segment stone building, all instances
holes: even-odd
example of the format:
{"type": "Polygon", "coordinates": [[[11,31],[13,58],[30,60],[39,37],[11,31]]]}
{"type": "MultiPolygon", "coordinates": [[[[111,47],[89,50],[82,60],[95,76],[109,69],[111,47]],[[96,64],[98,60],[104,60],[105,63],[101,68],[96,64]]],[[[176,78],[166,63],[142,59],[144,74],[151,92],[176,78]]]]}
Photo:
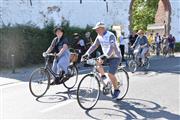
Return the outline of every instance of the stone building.
{"type": "MultiPolygon", "coordinates": [[[[85,27],[88,25],[93,26],[97,21],[102,21],[106,23],[107,27],[111,27],[112,25],[116,25],[120,26],[120,30],[124,32],[127,36],[130,32],[130,30],[131,8],[134,0],[0,0],[0,25],[14,24],[18,23],[19,24],[25,24],[30,22],[42,28],[48,21],[53,20],[56,24],[60,24],[64,20],[68,20],[72,26],[85,27]]],[[[155,24],[151,26],[151,29],[156,29],[159,24],[161,32],[167,34],[171,33],[175,36],[177,41],[180,41],[180,0],[159,0],[159,5],[156,16],[155,20],[155,24]]]]}

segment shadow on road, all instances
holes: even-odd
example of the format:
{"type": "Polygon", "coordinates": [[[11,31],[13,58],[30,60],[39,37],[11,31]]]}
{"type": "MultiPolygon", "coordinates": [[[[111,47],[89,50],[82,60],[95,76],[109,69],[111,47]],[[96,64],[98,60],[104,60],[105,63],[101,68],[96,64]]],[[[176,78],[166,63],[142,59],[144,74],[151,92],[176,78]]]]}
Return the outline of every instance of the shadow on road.
{"type": "Polygon", "coordinates": [[[36,101],[43,103],[55,103],[62,102],[68,99],[67,97],[60,95],[44,95],[44,96],[36,98],[36,101]]]}
{"type": "Polygon", "coordinates": [[[56,103],[65,101],[69,99],[76,99],[76,88],[72,88],[74,89],[68,89],[67,91],[59,92],[54,93],[56,94],[49,95],[45,95],[41,97],[37,97],[36,100],[37,101],[43,103],[56,103]]]}
{"type": "Polygon", "coordinates": [[[132,119],[165,119],[178,120],[180,119],[180,115],[178,115],[168,111],[166,111],[166,107],[164,107],[155,102],[146,100],[130,98],[128,98],[121,101],[115,101],[114,107],[116,108],[112,109],[114,108],[98,108],[96,107],[91,110],[85,111],[86,115],[90,117],[91,118],[99,120],[111,118],[111,119],[116,118],[117,118],[118,115],[118,119],[119,118],[127,120],[132,119]],[[99,114],[96,114],[97,113],[99,114]]]}
{"type": "MultiPolygon", "coordinates": [[[[151,58],[150,62],[151,66],[150,64],[150,69],[147,71],[141,71],[141,70],[136,73],[141,74],[145,75],[150,73],[151,72],[156,72],[157,74],[162,73],[167,73],[180,74],[180,57],[168,57],[168,58],[161,56],[155,56],[151,58]]],[[[12,71],[8,70],[10,71],[0,71],[0,77],[16,79],[22,81],[29,81],[29,78],[33,70],[35,70],[37,67],[36,65],[36,67],[28,68],[24,68],[16,70],[16,71],[13,75],[12,71]]],[[[91,71],[91,67],[81,67],[79,71],[80,71],[80,74],[85,74],[90,72],[91,71]]],[[[39,65],[38,68],[39,67],[40,67],[39,65]]],[[[128,68],[127,69],[128,71],[128,68]]]]}

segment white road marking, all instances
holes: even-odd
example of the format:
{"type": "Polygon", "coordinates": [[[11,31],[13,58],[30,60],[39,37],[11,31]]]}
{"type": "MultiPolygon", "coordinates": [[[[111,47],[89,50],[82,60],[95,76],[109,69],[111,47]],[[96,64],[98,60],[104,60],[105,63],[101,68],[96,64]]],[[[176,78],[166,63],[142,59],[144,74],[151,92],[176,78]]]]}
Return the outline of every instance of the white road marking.
{"type": "Polygon", "coordinates": [[[53,106],[40,111],[41,113],[45,113],[58,108],[66,105],[76,101],[77,100],[67,100],[65,101],[61,102],[63,103],[59,103],[53,106]]]}
{"type": "Polygon", "coordinates": [[[0,86],[1,89],[3,89],[12,87],[20,85],[27,84],[27,82],[17,82],[13,83],[10,83],[6,85],[0,86]]]}

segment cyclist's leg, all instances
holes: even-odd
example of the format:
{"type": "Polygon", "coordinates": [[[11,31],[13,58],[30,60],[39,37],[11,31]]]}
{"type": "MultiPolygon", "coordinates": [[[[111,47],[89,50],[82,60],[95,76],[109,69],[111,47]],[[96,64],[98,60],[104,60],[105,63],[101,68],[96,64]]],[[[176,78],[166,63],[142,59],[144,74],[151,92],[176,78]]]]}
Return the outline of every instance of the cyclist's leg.
{"type": "Polygon", "coordinates": [[[117,99],[118,95],[119,97],[120,91],[118,87],[117,77],[116,79],[115,74],[118,68],[119,63],[121,62],[121,58],[113,58],[108,60],[109,62],[109,71],[108,75],[110,79],[112,82],[114,89],[114,93],[112,95],[112,99],[117,99]]]}
{"type": "Polygon", "coordinates": [[[141,53],[142,62],[142,66],[145,62],[145,54],[146,54],[148,50],[149,49],[145,47],[145,49],[144,47],[141,53]]]}
{"type": "Polygon", "coordinates": [[[120,58],[111,58],[113,59],[109,59],[109,70],[108,75],[110,79],[112,82],[114,88],[117,89],[118,89],[117,84],[117,77],[116,79],[115,74],[117,70],[119,64],[121,60],[120,58]]]}
{"type": "Polygon", "coordinates": [[[102,61],[97,61],[98,67],[97,69],[101,76],[101,77],[104,76],[105,76],[105,72],[103,66],[102,65],[102,61]]]}
{"type": "Polygon", "coordinates": [[[53,61],[52,70],[54,73],[57,73],[57,59],[54,59],[53,61]]]}
{"type": "Polygon", "coordinates": [[[62,56],[61,55],[58,61],[57,67],[57,71],[58,73],[62,71],[62,69],[65,73],[66,75],[67,73],[68,67],[70,64],[70,53],[69,52],[65,52],[62,56]]]}
{"type": "MultiPolygon", "coordinates": [[[[55,58],[54,58],[52,67],[52,71],[57,74],[57,63],[59,61],[55,58]]],[[[56,84],[56,80],[55,76],[52,75],[53,79],[53,82],[50,83],[50,85],[55,85],[56,84]]]]}

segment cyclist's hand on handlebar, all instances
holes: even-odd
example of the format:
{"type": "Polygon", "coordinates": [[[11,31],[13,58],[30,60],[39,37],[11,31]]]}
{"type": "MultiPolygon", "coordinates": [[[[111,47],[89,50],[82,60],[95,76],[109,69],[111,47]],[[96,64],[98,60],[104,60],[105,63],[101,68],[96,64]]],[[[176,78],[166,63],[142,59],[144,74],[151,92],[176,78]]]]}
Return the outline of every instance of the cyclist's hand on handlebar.
{"type": "Polygon", "coordinates": [[[43,52],[42,56],[45,57],[47,57],[47,52],[43,52]]]}

